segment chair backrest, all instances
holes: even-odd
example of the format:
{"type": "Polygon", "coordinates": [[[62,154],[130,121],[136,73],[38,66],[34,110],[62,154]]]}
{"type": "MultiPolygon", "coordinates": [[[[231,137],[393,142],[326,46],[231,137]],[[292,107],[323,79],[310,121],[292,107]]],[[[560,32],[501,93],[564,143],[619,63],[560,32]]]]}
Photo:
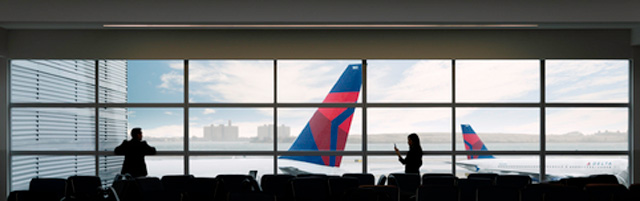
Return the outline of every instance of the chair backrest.
{"type": "Polygon", "coordinates": [[[640,183],[635,183],[637,184],[631,184],[629,187],[630,199],[633,200],[640,200],[640,183]]]}
{"type": "Polygon", "coordinates": [[[374,185],[375,179],[374,175],[367,173],[346,173],[341,176],[343,177],[350,177],[357,178],[359,183],[359,185],[374,185]]]}
{"type": "Polygon", "coordinates": [[[188,199],[190,201],[211,201],[215,199],[216,195],[216,189],[218,182],[215,178],[196,177],[192,181],[191,189],[189,190],[188,199]]]}
{"type": "Polygon", "coordinates": [[[261,177],[261,185],[263,192],[270,193],[276,196],[277,201],[289,201],[293,200],[292,194],[292,190],[291,179],[296,178],[291,175],[286,175],[280,174],[276,175],[270,174],[266,174],[261,177]]]}
{"type": "Polygon", "coordinates": [[[160,201],[171,200],[164,188],[159,178],[155,177],[136,177],[135,181],[137,185],[139,196],[138,200],[151,201],[160,201]]]}
{"type": "Polygon", "coordinates": [[[545,193],[544,198],[545,201],[557,201],[578,200],[588,200],[585,192],[580,188],[573,186],[559,186],[556,188],[552,189],[552,191],[545,193]]]}
{"type": "Polygon", "coordinates": [[[507,188],[522,189],[526,186],[532,183],[531,177],[523,175],[499,175],[496,179],[496,185],[503,188],[507,188]]]}
{"type": "Polygon", "coordinates": [[[486,186],[484,187],[480,187],[477,189],[476,196],[477,196],[476,200],[479,201],[518,201],[520,198],[520,189],[518,188],[507,187],[493,186],[486,186]]]}
{"type": "Polygon", "coordinates": [[[415,195],[419,186],[421,185],[421,178],[419,174],[414,174],[408,173],[410,174],[398,173],[393,173],[389,175],[388,182],[389,185],[393,185],[397,186],[399,191],[415,195]]]}
{"type": "Polygon", "coordinates": [[[469,177],[471,178],[463,179],[459,179],[458,182],[459,189],[461,194],[460,199],[462,201],[476,201],[478,188],[487,187],[493,186],[493,182],[490,178],[476,177],[469,177]]]}
{"type": "Polygon", "coordinates": [[[96,200],[100,195],[102,187],[101,179],[97,176],[72,176],[67,179],[67,190],[66,188],[67,195],[70,199],[81,200],[96,200]]]}
{"type": "Polygon", "coordinates": [[[243,192],[241,193],[237,192],[233,192],[235,193],[230,193],[226,201],[276,201],[276,198],[272,194],[260,192],[243,192]]]}
{"type": "Polygon", "coordinates": [[[192,175],[166,175],[161,178],[161,181],[165,190],[169,191],[180,192],[186,192],[190,190],[193,180],[195,177],[192,175]]]}
{"type": "Polygon", "coordinates": [[[356,200],[365,200],[392,201],[400,201],[400,194],[398,189],[396,186],[384,185],[362,185],[355,191],[356,195],[352,196],[348,196],[348,198],[353,198],[356,200]],[[370,193],[373,195],[367,195],[364,193],[370,193]]]}
{"type": "Polygon", "coordinates": [[[495,185],[498,175],[499,174],[491,173],[471,173],[473,174],[469,174],[467,178],[485,178],[490,179],[493,185],[495,185]]]}
{"type": "Polygon", "coordinates": [[[601,175],[593,175],[589,176],[589,180],[588,183],[601,184],[619,184],[619,182],[616,176],[614,175],[605,174],[601,175]]]}
{"type": "Polygon", "coordinates": [[[219,181],[218,188],[224,191],[229,192],[237,192],[256,191],[260,191],[260,188],[256,180],[252,176],[248,175],[243,175],[230,174],[226,175],[219,175],[215,177],[219,181]]]}
{"type": "Polygon", "coordinates": [[[58,200],[62,199],[65,195],[66,181],[65,179],[57,178],[34,178],[30,181],[29,190],[30,192],[43,193],[52,193],[58,200]]]}
{"type": "Polygon", "coordinates": [[[330,197],[330,193],[327,179],[316,177],[297,177],[291,180],[294,201],[327,201],[330,197]]]}
{"type": "Polygon", "coordinates": [[[561,183],[568,186],[572,186],[576,187],[580,189],[583,189],[586,184],[588,184],[590,179],[585,177],[575,177],[573,178],[567,178],[561,179],[561,183]]]}
{"type": "Polygon", "coordinates": [[[341,200],[344,198],[346,194],[358,188],[359,184],[359,180],[357,178],[349,177],[339,177],[335,178],[330,178],[328,179],[328,183],[329,187],[331,200],[341,200]]]}
{"type": "Polygon", "coordinates": [[[458,179],[457,177],[452,175],[453,174],[448,174],[430,175],[426,174],[422,176],[422,185],[424,186],[428,186],[457,187],[458,185],[458,179]]]}

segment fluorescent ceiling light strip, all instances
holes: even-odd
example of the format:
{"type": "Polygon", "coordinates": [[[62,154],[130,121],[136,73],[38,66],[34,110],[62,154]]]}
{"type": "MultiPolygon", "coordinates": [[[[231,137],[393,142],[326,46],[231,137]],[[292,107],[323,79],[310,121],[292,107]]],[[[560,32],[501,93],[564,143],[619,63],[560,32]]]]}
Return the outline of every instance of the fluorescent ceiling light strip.
{"type": "Polygon", "coordinates": [[[235,25],[225,25],[203,24],[106,24],[102,27],[109,28],[534,28],[539,26],[536,24],[321,24],[317,25],[295,24],[277,24],[265,25],[257,24],[235,25]]]}

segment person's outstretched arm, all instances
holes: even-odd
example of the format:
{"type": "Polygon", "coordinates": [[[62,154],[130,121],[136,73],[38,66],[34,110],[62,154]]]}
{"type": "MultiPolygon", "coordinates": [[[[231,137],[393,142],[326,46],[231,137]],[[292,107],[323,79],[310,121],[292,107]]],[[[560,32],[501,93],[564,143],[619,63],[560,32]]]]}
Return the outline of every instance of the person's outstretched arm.
{"type": "Polygon", "coordinates": [[[115,154],[118,155],[125,155],[126,151],[127,153],[126,149],[127,145],[126,147],[127,142],[126,140],[122,140],[124,141],[118,146],[114,149],[115,154]]]}
{"type": "Polygon", "coordinates": [[[145,149],[144,153],[146,154],[144,155],[155,155],[156,153],[156,148],[154,147],[149,146],[146,141],[144,141],[145,149]]]}

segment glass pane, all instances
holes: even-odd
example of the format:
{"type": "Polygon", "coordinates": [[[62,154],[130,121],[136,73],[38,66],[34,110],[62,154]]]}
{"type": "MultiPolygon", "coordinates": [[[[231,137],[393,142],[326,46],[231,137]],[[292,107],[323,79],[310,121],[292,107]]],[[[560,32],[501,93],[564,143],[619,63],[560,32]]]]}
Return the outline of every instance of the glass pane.
{"type": "MultiPolygon", "coordinates": [[[[143,136],[143,140],[147,141],[149,145],[155,147],[158,151],[175,150],[183,150],[184,140],[183,115],[184,117],[183,109],[171,108],[128,108],[128,128],[127,130],[129,133],[132,128],[138,127],[142,128],[143,136]]],[[[127,138],[131,138],[128,132],[127,138]]]]}
{"type": "Polygon", "coordinates": [[[98,173],[103,182],[103,185],[110,185],[112,184],[114,179],[117,174],[120,174],[124,160],[124,156],[99,156],[98,161],[99,171],[98,173]]]}
{"type": "Polygon", "coordinates": [[[367,100],[370,102],[451,102],[451,77],[451,70],[452,60],[367,60],[367,73],[368,89],[367,100]]]}
{"type": "MultiPolygon", "coordinates": [[[[362,156],[334,156],[338,161],[342,161],[338,165],[334,167],[325,165],[320,165],[308,162],[296,160],[287,159],[288,156],[284,156],[278,159],[278,174],[290,174],[294,175],[301,174],[320,174],[333,175],[340,176],[345,173],[362,173],[362,156]]],[[[332,156],[322,156],[313,155],[304,157],[320,157],[328,159],[332,156]]]]}
{"type": "MultiPolygon", "coordinates": [[[[387,175],[391,173],[404,173],[404,166],[399,161],[397,156],[368,156],[368,172],[375,176],[377,181],[380,175],[387,175]]],[[[451,156],[445,155],[431,155],[425,154],[422,158],[423,164],[420,169],[420,174],[433,173],[452,173],[451,156]]]]}
{"type": "Polygon", "coordinates": [[[546,156],[546,173],[548,181],[556,181],[563,178],[576,177],[587,177],[591,175],[598,175],[607,174],[616,176],[619,182],[627,186],[630,184],[630,180],[628,166],[628,156],[624,155],[616,156],[596,156],[574,155],[569,156],[546,156]]]}
{"type": "Polygon", "coordinates": [[[367,149],[377,151],[392,151],[395,143],[400,150],[408,151],[407,136],[412,133],[416,133],[420,136],[421,145],[423,150],[451,150],[451,110],[448,108],[369,108],[368,111],[368,139],[367,149]]]}
{"type": "Polygon", "coordinates": [[[11,149],[14,151],[24,151],[47,150],[53,151],[68,150],[95,150],[95,110],[92,108],[11,108],[11,149]]]}
{"type": "Polygon", "coordinates": [[[112,151],[124,140],[128,138],[128,110],[125,108],[99,108],[99,125],[98,123],[99,130],[99,150],[104,151],[112,151]]]}
{"type": "Polygon", "coordinates": [[[527,175],[531,177],[533,182],[539,183],[540,165],[539,156],[525,155],[499,155],[495,156],[491,155],[472,156],[475,158],[471,158],[471,156],[457,155],[456,158],[456,175],[460,178],[467,178],[468,174],[479,173],[494,173],[502,175],[527,175]]]}
{"type": "Polygon", "coordinates": [[[244,102],[273,102],[274,86],[273,77],[273,70],[274,62],[271,60],[189,60],[189,102],[193,103],[200,102],[244,102]]]}
{"type": "Polygon", "coordinates": [[[546,113],[547,115],[546,122],[546,146],[547,150],[628,150],[628,113],[627,108],[548,108],[546,113]]]}
{"type": "Polygon", "coordinates": [[[540,60],[456,60],[456,102],[540,102],[540,60]]]}
{"type": "Polygon", "coordinates": [[[165,175],[184,175],[184,156],[146,156],[146,163],[149,177],[158,177],[160,178],[165,175]]]}
{"type": "Polygon", "coordinates": [[[11,190],[28,190],[29,184],[32,178],[61,178],[65,179],[70,176],[79,175],[88,176],[92,176],[96,175],[95,168],[95,156],[63,156],[41,155],[30,155],[28,156],[13,156],[11,160],[11,190]]]}
{"type": "Polygon", "coordinates": [[[91,60],[11,60],[11,102],[37,102],[60,103],[86,103],[95,101],[95,61],[91,60]]]}
{"type": "Polygon", "coordinates": [[[128,64],[126,60],[99,60],[99,66],[98,70],[99,76],[99,102],[104,103],[120,103],[127,102],[127,78],[127,66],[128,64]]]}
{"type": "Polygon", "coordinates": [[[197,177],[214,177],[220,174],[249,174],[250,171],[255,170],[257,171],[258,175],[257,181],[260,181],[260,177],[265,174],[273,174],[273,156],[192,156],[189,161],[190,165],[190,174],[191,174],[197,177]]]}
{"type": "MultiPolygon", "coordinates": [[[[199,108],[190,110],[189,114],[190,124],[189,134],[190,138],[190,150],[253,150],[273,150],[273,108],[199,108]]],[[[289,132],[283,128],[281,132],[289,132]]]]}
{"type": "Polygon", "coordinates": [[[629,100],[629,60],[546,60],[546,97],[548,102],[610,102],[627,103],[629,100]]]}
{"type": "MultiPolygon", "coordinates": [[[[110,98],[100,98],[100,102],[110,102],[149,103],[170,103],[183,102],[184,96],[184,81],[183,71],[184,61],[180,60],[129,60],[124,64],[100,65],[100,86],[105,85],[101,90],[100,94],[110,98]],[[126,71],[124,74],[127,85],[122,85],[123,77],[123,73],[120,68],[126,65],[126,71]],[[110,66],[118,66],[118,70],[112,70],[110,66]],[[122,97],[124,91],[127,97],[125,101],[122,97]],[[104,93],[109,93],[116,97],[110,97],[109,94],[105,95],[104,93]]],[[[110,61],[105,61],[109,64],[110,61]]]]}
{"type": "Polygon", "coordinates": [[[286,132],[278,133],[278,150],[284,151],[288,150],[297,151],[327,151],[331,150],[336,151],[357,151],[362,150],[362,114],[360,108],[322,108],[316,109],[308,108],[292,109],[286,108],[284,109],[278,109],[278,121],[279,127],[290,128],[290,132],[286,132]]]}
{"type": "Polygon", "coordinates": [[[358,60],[278,60],[277,66],[278,72],[278,78],[277,82],[278,90],[278,102],[299,102],[303,103],[312,102],[317,103],[321,102],[340,103],[354,103],[361,99],[359,94],[361,87],[361,65],[362,61],[358,60]],[[331,96],[326,95],[335,89],[331,96]],[[345,75],[342,80],[338,79],[345,75]],[[357,66],[349,66],[353,64],[357,66]]]}
{"type": "Polygon", "coordinates": [[[458,108],[456,112],[456,150],[510,150],[540,150],[540,127],[539,118],[540,112],[538,108],[458,108]]]}

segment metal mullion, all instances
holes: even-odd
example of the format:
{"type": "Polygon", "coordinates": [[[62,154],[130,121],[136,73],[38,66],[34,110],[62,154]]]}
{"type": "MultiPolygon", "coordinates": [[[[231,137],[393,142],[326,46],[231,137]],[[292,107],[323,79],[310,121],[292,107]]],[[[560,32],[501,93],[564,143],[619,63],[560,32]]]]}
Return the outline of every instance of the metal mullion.
{"type": "Polygon", "coordinates": [[[0,89],[4,95],[0,95],[4,99],[0,101],[3,105],[1,106],[7,110],[5,114],[0,114],[2,121],[0,124],[4,125],[5,129],[0,132],[4,132],[6,141],[0,147],[6,148],[6,152],[3,157],[8,157],[1,163],[4,164],[3,173],[6,179],[5,183],[1,185],[5,188],[0,190],[0,192],[3,192],[4,196],[7,196],[11,190],[12,172],[12,164],[13,158],[11,142],[11,123],[12,125],[11,115],[11,60],[7,60],[6,58],[0,58],[0,62],[4,62],[0,66],[4,66],[7,67],[1,71],[0,74],[4,81],[4,88],[0,89]]]}
{"type": "Polygon", "coordinates": [[[278,92],[277,94],[278,89],[277,84],[277,61],[275,58],[273,61],[273,107],[272,105],[273,113],[274,130],[273,147],[273,174],[277,176],[278,164],[278,133],[277,135],[278,115],[277,98],[278,92]]]}
{"type": "Polygon", "coordinates": [[[540,182],[546,181],[546,153],[545,155],[546,147],[546,60],[541,58],[540,63],[540,104],[541,102],[540,111],[540,152],[539,157],[540,169],[539,178],[540,182]]]}
{"type": "Polygon", "coordinates": [[[453,175],[456,175],[456,156],[454,153],[456,150],[456,131],[455,133],[456,127],[456,79],[456,60],[452,58],[451,78],[451,82],[452,86],[451,95],[452,96],[451,101],[452,104],[451,109],[452,120],[451,131],[451,137],[452,141],[451,148],[451,152],[450,154],[452,163],[451,165],[452,171],[451,171],[453,175]]]}
{"type": "Polygon", "coordinates": [[[183,83],[184,85],[183,94],[183,148],[184,153],[183,157],[184,171],[184,175],[189,175],[189,162],[190,158],[189,145],[189,60],[185,59],[183,69],[183,83]]]}
{"type": "Polygon", "coordinates": [[[634,146],[639,146],[636,142],[635,144],[636,139],[634,129],[634,114],[633,116],[635,106],[634,101],[635,100],[634,95],[634,82],[635,84],[634,75],[634,61],[629,59],[628,76],[628,100],[629,106],[627,110],[628,112],[628,142],[629,140],[628,147],[628,172],[630,172],[627,179],[632,183],[638,183],[634,179],[639,173],[635,171],[638,168],[634,168],[634,164],[637,164],[637,161],[634,160],[635,156],[634,151],[634,146]]]}
{"type": "Polygon", "coordinates": [[[94,77],[95,81],[94,92],[94,110],[95,114],[94,118],[95,140],[94,142],[95,146],[95,166],[96,176],[100,176],[99,173],[99,153],[98,155],[99,149],[99,109],[98,105],[99,99],[99,60],[95,60],[95,66],[94,73],[95,73],[94,77]]]}
{"type": "MultiPolygon", "coordinates": [[[[280,155],[289,156],[305,156],[309,155],[312,156],[356,156],[361,155],[364,153],[361,151],[287,151],[285,152],[280,152],[280,155]]],[[[249,154],[244,154],[247,155],[249,154]]]]}
{"type": "Polygon", "coordinates": [[[189,103],[189,107],[192,108],[201,108],[220,107],[274,107],[275,103],[189,103]]]}
{"type": "Polygon", "coordinates": [[[362,144],[362,149],[361,147],[362,153],[362,173],[367,173],[368,165],[368,150],[367,146],[368,142],[367,129],[368,131],[367,125],[368,127],[367,120],[367,79],[367,60],[363,59],[362,62],[362,76],[361,74],[362,80],[362,117],[362,138],[361,136],[362,144]]]}

